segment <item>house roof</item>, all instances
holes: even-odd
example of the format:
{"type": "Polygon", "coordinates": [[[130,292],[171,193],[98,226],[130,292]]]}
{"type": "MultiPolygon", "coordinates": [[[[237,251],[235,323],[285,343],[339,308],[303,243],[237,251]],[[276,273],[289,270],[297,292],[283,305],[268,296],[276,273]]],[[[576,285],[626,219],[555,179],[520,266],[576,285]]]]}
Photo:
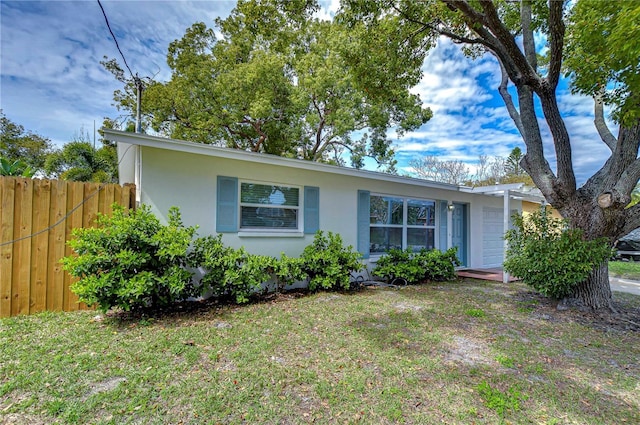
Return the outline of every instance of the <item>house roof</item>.
{"type": "Polygon", "coordinates": [[[472,187],[474,188],[466,187],[462,187],[461,190],[466,192],[479,193],[492,196],[503,197],[508,191],[508,195],[513,199],[517,199],[542,204],[546,202],[546,201],[540,190],[534,187],[527,186],[523,183],[512,183],[510,184],[499,184],[488,186],[472,187]]]}
{"type": "Polygon", "coordinates": [[[504,196],[506,190],[512,199],[520,199],[538,203],[544,202],[544,198],[537,189],[526,188],[523,183],[505,184],[473,188],[428,180],[373,171],[350,168],[310,161],[282,157],[268,154],[251,152],[168,138],[103,128],[103,132],[105,139],[115,142],[215,157],[300,169],[391,182],[406,184],[422,187],[493,196],[504,196]]]}
{"type": "Polygon", "coordinates": [[[250,152],[237,149],[227,148],[180,140],[103,128],[102,131],[105,139],[115,142],[208,156],[293,168],[369,179],[407,184],[428,188],[435,188],[454,191],[463,191],[461,186],[415,178],[384,173],[338,166],[310,161],[281,157],[269,154],[250,152]]]}

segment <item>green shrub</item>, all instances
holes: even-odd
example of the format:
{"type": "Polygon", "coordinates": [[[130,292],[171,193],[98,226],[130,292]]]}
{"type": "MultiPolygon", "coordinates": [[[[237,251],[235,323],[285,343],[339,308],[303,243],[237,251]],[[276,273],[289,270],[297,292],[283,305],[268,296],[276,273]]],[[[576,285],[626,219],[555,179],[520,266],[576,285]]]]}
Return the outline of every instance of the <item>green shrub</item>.
{"type": "Polygon", "coordinates": [[[209,292],[218,297],[229,297],[237,303],[245,303],[249,301],[251,295],[261,290],[263,284],[271,279],[276,260],[272,257],[250,254],[243,248],[237,249],[223,246],[220,234],[216,237],[210,236],[197,239],[194,243],[194,248],[190,258],[192,264],[204,269],[205,273],[200,281],[203,291],[209,292]]]}
{"type": "Polygon", "coordinates": [[[577,284],[587,279],[593,269],[611,256],[612,251],[606,239],[584,240],[582,230],[568,228],[565,221],[551,217],[549,212],[545,207],[526,218],[517,214],[513,216],[514,228],[508,231],[505,237],[508,242],[508,247],[504,269],[545,296],[560,299],[571,294],[577,284]]]}
{"type": "Polygon", "coordinates": [[[404,250],[394,249],[389,252],[378,259],[376,267],[372,273],[376,276],[382,277],[390,281],[400,278],[406,280],[409,285],[423,281],[436,281],[451,280],[455,278],[455,266],[460,264],[456,254],[458,249],[454,247],[444,252],[435,249],[431,250],[422,250],[415,253],[409,249],[404,250]]]}
{"type": "Polygon", "coordinates": [[[279,260],[274,261],[274,272],[277,284],[275,289],[279,290],[288,285],[293,285],[295,282],[307,280],[308,276],[303,269],[304,262],[302,258],[289,257],[283,254],[279,260]]]}
{"type": "Polygon", "coordinates": [[[172,207],[169,211],[169,224],[165,226],[150,212],[150,208],[144,205],[136,210],[125,211],[122,206],[114,204],[112,216],[98,214],[97,228],[78,228],[73,231],[74,238],[67,242],[77,255],[63,258],[63,268],[79,280],[71,286],[71,290],[78,295],[79,300],[90,305],[97,304],[99,309],[106,311],[113,307],[119,307],[125,310],[141,307],[165,306],[177,300],[199,295],[199,289],[192,284],[192,273],[185,269],[188,262],[187,252],[197,227],[184,228],[178,208],[172,207]]]}
{"type": "Polygon", "coordinates": [[[359,271],[364,267],[360,261],[361,256],[358,252],[354,251],[352,246],[344,247],[342,239],[339,234],[335,234],[328,232],[326,237],[322,231],[318,231],[314,238],[314,242],[305,248],[300,258],[302,263],[301,270],[308,278],[308,287],[310,291],[315,291],[320,289],[333,290],[350,288],[351,273],[359,271]]]}

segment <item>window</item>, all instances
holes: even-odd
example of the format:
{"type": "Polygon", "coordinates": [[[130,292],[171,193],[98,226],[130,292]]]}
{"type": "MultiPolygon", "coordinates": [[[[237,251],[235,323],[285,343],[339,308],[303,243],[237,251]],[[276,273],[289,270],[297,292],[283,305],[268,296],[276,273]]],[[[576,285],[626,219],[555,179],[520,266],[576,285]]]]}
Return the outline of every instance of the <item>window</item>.
{"type": "Polygon", "coordinates": [[[262,184],[246,182],[242,182],[240,186],[240,229],[258,229],[263,230],[267,229],[282,230],[298,230],[300,223],[299,215],[300,203],[300,188],[267,184],[262,184]]]}
{"type": "Polygon", "coordinates": [[[404,249],[408,248],[414,251],[418,251],[422,249],[433,249],[435,245],[435,201],[402,198],[378,195],[370,195],[370,233],[369,244],[370,254],[383,253],[393,249],[404,249]]]}

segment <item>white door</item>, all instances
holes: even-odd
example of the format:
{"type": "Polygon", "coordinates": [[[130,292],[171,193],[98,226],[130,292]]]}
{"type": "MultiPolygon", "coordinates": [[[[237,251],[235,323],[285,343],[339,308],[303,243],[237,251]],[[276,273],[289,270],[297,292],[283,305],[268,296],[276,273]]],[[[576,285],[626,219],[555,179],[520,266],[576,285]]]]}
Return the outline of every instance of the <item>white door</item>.
{"type": "Polygon", "coordinates": [[[483,251],[482,255],[483,261],[483,267],[501,267],[503,262],[504,242],[503,235],[504,237],[504,219],[503,221],[504,214],[502,208],[483,207],[483,251]]]}

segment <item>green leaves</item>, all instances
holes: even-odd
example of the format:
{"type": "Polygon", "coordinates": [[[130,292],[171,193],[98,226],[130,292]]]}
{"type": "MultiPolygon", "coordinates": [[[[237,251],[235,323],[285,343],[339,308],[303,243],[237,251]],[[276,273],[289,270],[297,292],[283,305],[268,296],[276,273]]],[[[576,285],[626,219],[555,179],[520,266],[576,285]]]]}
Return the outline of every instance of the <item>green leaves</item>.
{"type": "Polygon", "coordinates": [[[31,178],[35,173],[23,160],[18,160],[11,162],[5,158],[0,156],[0,175],[5,176],[20,176],[24,177],[31,178]]]}
{"type": "Polygon", "coordinates": [[[572,78],[572,91],[593,96],[602,96],[605,103],[613,106],[613,116],[618,122],[626,124],[632,123],[640,119],[640,47],[637,42],[640,37],[640,2],[629,0],[606,1],[592,0],[578,0],[571,10],[565,54],[565,65],[568,75],[572,78]]]}
{"type": "Polygon", "coordinates": [[[36,172],[41,170],[47,156],[52,150],[52,145],[50,140],[41,136],[25,130],[23,126],[17,124],[8,119],[0,109],[0,156],[3,162],[0,169],[3,175],[8,175],[30,177],[36,172]]]}
{"type": "Polygon", "coordinates": [[[360,262],[361,254],[353,250],[352,246],[344,247],[342,239],[339,234],[329,232],[325,235],[322,231],[318,231],[315,236],[312,244],[305,247],[300,259],[302,263],[301,268],[303,273],[308,276],[308,282],[309,290],[314,291],[322,289],[328,290],[345,289],[350,289],[351,273],[359,271],[363,268],[360,262]]]}
{"type": "MultiPolygon", "coordinates": [[[[200,21],[191,26],[182,38],[171,43],[167,61],[174,73],[167,83],[151,83],[145,91],[142,106],[154,129],[176,138],[283,156],[337,164],[350,160],[353,166],[361,167],[365,156],[371,157],[393,171],[393,152],[386,132],[394,126],[400,133],[417,128],[431,118],[431,111],[422,107],[419,97],[408,91],[419,80],[420,70],[407,64],[416,65],[426,53],[416,54],[415,43],[396,33],[393,22],[387,23],[374,39],[363,38],[367,33],[361,26],[349,27],[334,21],[322,21],[312,18],[316,2],[300,1],[240,1],[227,20],[216,19],[217,34],[200,21]],[[389,54],[405,50],[406,55],[400,58],[389,54]]],[[[132,99],[119,93],[115,100],[125,109],[134,110],[132,99]]]]}
{"type": "Polygon", "coordinates": [[[606,239],[584,240],[582,230],[568,228],[564,221],[552,217],[548,209],[542,208],[526,218],[520,215],[513,215],[514,228],[508,231],[505,237],[509,244],[504,268],[511,274],[518,277],[543,295],[559,299],[571,295],[577,284],[586,280],[595,267],[605,261],[612,255],[612,251],[606,239]]]}
{"type": "Polygon", "coordinates": [[[44,166],[44,170],[47,175],[65,180],[76,181],[111,182],[116,182],[118,173],[117,158],[117,153],[115,147],[106,145],[97,149],[88,141],[81,138],[64,145],[62,149],[48,155],[44,166]]]}
{"type": "Polygon", "coordinates": [[[427,281],[438,281],[451,280],[455,278],[455,266],[461,265],[457,256],[457,248],[454,247],[444,252],[437,250],[423,250],[415,252],[409,249],[403,250],[397,249],[393,249],[379,259],[373,272],[375,276],[383,277],[389,281],[400,278],[411,284],[427,281]]]}
{"type": "Polygon", "coordinates": [[[195,226],[184,228],[177,208],[172,208],[169,213],[169,225],[165,226],[150,212],[150,208],[144,205],[136,210],[127,211],[114,203],[112,216],[99,215],[97,220],[98,228],[79,228],[72,231],[75,237],[68,242],[77,255],[65,257],[62,261],[64,268],[70,275],[80,279],[70,287],[81,301],[105,311],[113,307],[119,307],[125,310],[134,308],[164,306],[176,301],[200,294],[200,290],[192,285],[192,273],[185,268],[189,263],[187,253],[196,230],[195,226]]]}

